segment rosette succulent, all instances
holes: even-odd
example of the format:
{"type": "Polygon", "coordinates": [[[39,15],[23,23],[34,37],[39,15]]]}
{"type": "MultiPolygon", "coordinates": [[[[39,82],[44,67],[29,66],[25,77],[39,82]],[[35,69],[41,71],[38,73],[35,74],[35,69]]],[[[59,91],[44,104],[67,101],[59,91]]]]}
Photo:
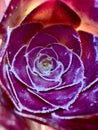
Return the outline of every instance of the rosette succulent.
{"type": "Polygon", "coordinates": [[[1,54],[2,54],[0,66],[0,79],[1,85],[4,90],[14,105],[14,109],[15,113],[30,119],[53,126],[54,128],[71,130],[86,129],[90,130],[98,128],[97,122],[98,118],[98,68],[98,37],[94,35],[77,29],[80,23],[80,19],[78,15],[66,5],[64,1],[52,1],[54,2],[48,1],[43,3],[32,11],[28,16],[23,19],[21,23],[16,27],[7,29],[3,26],[3,22],[1,22],[1,27],[2,33],[4,33],[2,41],[2,46],[1,54]],[[51,16],[52,12],[50,8],[51,6],[55,13],[51,16]],[[77,126],[78,123],[81,126],[77,126]]]}

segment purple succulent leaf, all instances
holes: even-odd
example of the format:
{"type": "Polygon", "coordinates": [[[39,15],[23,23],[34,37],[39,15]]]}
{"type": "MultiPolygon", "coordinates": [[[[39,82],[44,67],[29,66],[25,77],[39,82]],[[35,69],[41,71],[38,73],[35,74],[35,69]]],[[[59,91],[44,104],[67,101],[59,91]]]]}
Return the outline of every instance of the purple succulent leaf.
{"type": "Polygon", "coordinates": [[[87,90],[84,92],[82,92],[76,102],[71,106],[70,111],[75,112],[76,115],[77,113],[77,117],[79,115],[83,117],[87,116],[85,115],[89,116],[94,115],[98,115],[98,81],[97,83],[92,85],[92,87],[91,87],[87,90]],[[79,106],[78,104],[79,102],[79,106]]]}
{"type": "Polygon", "coordinates": [[[39,31],[42,29],[42,25],[38,23],[31,23],[29,24],[23,25],[18,27],[12,31],[9,42],[8,50],[8,54],[10,65],[12,63],[13,59],[14,56],[19,49],[20,48],[25,44],[27,44],[31,38],[33,36],[39,31]],[[14,47],[13,45],[14,43],[14,47]]]}
{"type": "MultiPolygon", "coordinates": [[[[46,114],[46,113],[34,113],[32,114],[32,112],[26,111],[25,110],[22,111],[23,112],[19,111],[17,109],[15,109],[15,112],[16,114],[26,118],[28,118],[32,120],[33,119],[35,121],[39,122],[40,124],[42,124],[44,123],[47,124],[47,122],[49,118],[47,117],[47,118],[45,118],[45,115],[48,115],[49,116],[50,115],[50,112],[46,114]],[[49,114],[49,115],[48,115],[49,114]]],[[[49,125],[49,122],[48,125],[49,125]]]]}
{"type": "Polygon", "coordinates": [[[70,26],[66,26],[61,24],[57,25],[53,25],[43,29],[44,30],[41,30],[42,33],[46,33],[51,35],[55,37],[56,39],[57,37],[57,40],[61,43],[65,45],[69,48],[71,49],[80,56],[81,54],[81,44],[78,33],[70,26]]]}
{"type": "Polygon", "coordinates": [[[8,78],[8,74],[7,74],[9,69],[8,65],[4,65],[6,60],[6,58],[3,58],[3,60],[1,64],[0,65],[0,84],[2,88],[3,88],[5,92],[11,100],[16,107],[16,103],[14,102],[17,102],[16,98],[11,98],[14,97],[14,94],[12,90],[11,91],[11,86],[10,86],[8,78]]]}
{"type": "MultiPolygon", "coordinates": [[[[58,129],[62,129],[75,130],[83,130],[81,129],[88,130],[86,129],[92,130],[93,128],[98,129],[98,97],[97,99],[98,91],[98,81],[96,84],[92,85],[93,86],[89,88],[89,89],[84,92],[80,93],[79,95],[73,104],[70,105],[68,110],[63,109],[59,109],[55,111],[48,114],[49,113],[45,114],[38,115],[36,116],[41,117],[40,120],[41,122],[43,118],[45,119],[45,123],[47,123],[51,122],[50,125],[58,129]],[[54,124],[57,124],[55,127],[54,124]]],[[[32,113],[24,112],[23,111],[22,115],[26,117],[27,116],[32,117],[31,114],[32,113]]],[[[37,117],[34,119],[38,120],[37,117]]],[[[21,116],[21,113],[19,113],[20,114],[21,116]]]]}
{"type": "Polygon", "coordinates": [[[70,106],[68,111],[64,110],[60,110],[56,111],[56,113],[54,114],[58,115],[58,118],[64,119],[68,119],[83,118],[87,118],[93,116],[98,116],[98,97],[97,99],[98,91],[98,81],[96,84],[92,85],[93,86],[84,92],[80,93],[80,94],[75,102],[70,106]]]}
{"type": "Polygon", "coordinates": [[[62,90],[62,88],[58,90],[53,89],[52,91],[40,92],[41,91],[37,92],[35,93],[37,94],[44,99],[53,104],[59,107],[60,108],[62,108],[68,110],[69,106],[74,103],[77,98],[83,87],[83,86],[82,82],[79,83],[70,87],[63,88],[62,90]]]}
{"type": "Polygon", "coordinates": [[[27,53],[29,53],[32,49],[33,48],[40,46],[45,47],[49,44],[58,43],[58,42],[55,37],[52,36],[48,34],[44,33],[39,33],[33,37],[32,38],[29,44],[27,49],[27,53]]]}
{"type": "Polygon", "coordinates": [[[39,76],[38,75],[38,74],[31,73],[33,72],[29,70],[31,69],[28,68],[28,74],[30,77],[32,81],[33,87],[34,85],[35,90],[40,91],[48,91],[58,87],[60,85],[61,85],[62,80],[56,81],[50,81],[43,78],[39,76]]]}
{"type": "Polygon", "coordinates": [[[68,73],[64,73],[62,76],[62,86],[59,86],[57,89],[59,89],[61,87],[63,88],[68,86],[72,86],[79,83],[81,81],[85,78],[84,75],[84,67],[83,63],[80,58],[77,54],[73,53],[72,58],[72,62],[68,71],[66,72],[68,73]]]}
{"type": "MultiPolygon", "coordinates": [[[[54,128],[61,130],[66,130],[64,129],[71,130],[83,130],[81,129],[88,130],[96,129],[97,130],[98,128],[98,116],[92,115],[88,117],[85,116],[85,118],[81,118],[80,116],[80,118],[75,116],[75,118],[71,118],[70,120],[70,116],[66,116],[68,117],[65,119],[61,117],[58,115],[56,115],[56,111],[51,113],[44,114],[40,114],[34,115],[32,117],[32,113],[25,111],[22,112],[22,113],[18,111],[16,111],[17,114],[23,116],[23,117],[27,117],[28,116],[30,118],[32,118],[37,121],[44,122],[44,123],[49,125],[53,127],[54,128]]],[[[62,108],[61,111],[63,111],[62,108]]]]}
{"type": "MultiPolygon", "coordinates": [[[[51,44],[50,44],[48,45],[46,46],[48,47],[41,49],[39,52],[39,56],[41,54],[45,54],[56,59],[57,61],[58,59],[58,53],[57,55],[58,51],[57,53],[51,46],[50,48],[51,44]],[[49,45],[50,45],[50,46],[49,47],[49,45]]],[[[52,42],[52,44],[53,44],[53,43],[52,42]]]]}
{"type": "Polygon", "coordinates": [[[35,113],[45,113],[56,110],[57,109],[58,109],[57,107],[50,103],[45,100],[44,100],[35,93],[34,92],[33,90],[31,94],[20,81],[16,79],[16,78],[9,70],[7,73],[9,82],[11,86],[11,91],[13,91],[14,95],[15,96],[10,98],[13,98],[12,101],[15,97],[17,101],[16,103],[14,100],[17,109],[20,111],[26,110],[27,111],[35,113]]]}
{"type": "Polygon", "coordinates": [[[12,65],[10,69],[10,71],[14,74],[17,79],[21,81],[24,85],[26,85],[30,87],[32,87],[32,90],[34,88],[30,79],[28,76],[27,71],[27,64],[25,56],[26,46],[22,46],[14,56],[12,63],[12,65]]]}
{"type": "Polygon", "coordinates": [[[98,81],[98,37],[94,35],[81,31],[82,32],[79,32],[82,43],[82,48],[83,52],[82,53],[82,58],[81,56],[84,66],[84,72],[85,78],[84,83],[85,81],[84,89],[82,90],[85,90],[90,87],[96,82],[98,81]]]}
{"type": "MultiPolygon", "coordinates": [[[[31,71],[33,70],[34,66],[34,60],[36,59],[38,52],[44,47],[39,46],[32,49],[32,50],[27,53],[28,52],[26,52],[24,56],[25,56],[27,64],[27,65],[31,71]]],[[[28,46],[26,49],[27,50],[28,46]]]]}
{"type": "Polygon", "coordinates": [[[64,45],[57,43],[59,44],[56,43],[49,46],[52,48],[53,48],[53,50],[57,53],[58,57],[58,61],[59,61],[63,64],[64,68],[64,73],[67,72],[71,64],[72,60],[72,51],[65,46],[62,46],[64,45]]]}

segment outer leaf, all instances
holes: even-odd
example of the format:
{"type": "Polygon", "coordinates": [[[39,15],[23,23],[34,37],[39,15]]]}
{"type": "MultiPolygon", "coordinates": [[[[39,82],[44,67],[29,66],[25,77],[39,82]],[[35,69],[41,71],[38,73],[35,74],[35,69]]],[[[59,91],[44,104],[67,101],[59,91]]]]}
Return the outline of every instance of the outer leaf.
{"type": "Polygon", "coordinates": [[[93,33],[97,35],[98,35],[98,1],[96,0],[89,0],[89,2],[84,0],[62,0],[66,2],[65,3],[69,6],[80,16],[81,20],[81,26],[78,28],[84,31],[89,31],[87,32],[93,33]]]}
{"type": "MultiPolygon", "coordinates": [[[[8,5],[4,12],[4,14],[2,14],[0,21],[0,33],[4,33],[6,29],[9,25],[9,27],[14,27],[20,24],[23,18],[33,9],[41,3],[47,0],[36,0],[38,1],[34,0],[10,0],[8,5]]],[[[2,7],[2,4],[4,0],[2,0],[2,3],[0,0],[0,7],[1,9],[5,7],[2,7]]]]}
{"type": "Polygon", "coordinates": [[[80,22],[80,19],[76,13],[72,10],[64,3],[60,0],[52,0],[47,1],[42,4],[36,8],[24,19],[23,23],[26,23],[34,21],[43,23],[45,26],[49,24],[63,23],[69,25],[71,25],[75,27],[79,26],[80,22]]]}

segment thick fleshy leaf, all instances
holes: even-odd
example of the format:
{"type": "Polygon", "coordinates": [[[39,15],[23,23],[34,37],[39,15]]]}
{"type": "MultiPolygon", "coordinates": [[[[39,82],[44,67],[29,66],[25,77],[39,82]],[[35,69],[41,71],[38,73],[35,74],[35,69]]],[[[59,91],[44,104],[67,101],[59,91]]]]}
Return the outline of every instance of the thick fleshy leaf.
{"type": "MultiPolygon", "coordinates": [[[[34,61],[37,56],[38,52],[44,47],[39,46],[37,47],[31,49],[33,50],[30,51],[25,53],[24,55],[26,59],[27,64],[30,69],[33,70],[34,65],[34,61]]],[[[28,48],[28,47],[27,46],[27,48],[28,48]]]]}
{"type": "Polygon", "coordinates": [[[98,95],[97,97],[98,93],[98,81],[96,84],[92,85],[93,86],[86,91],[80,94],[79,98],[78,99],[75,103],[71,108],[71,110],[74,109],[73,111],[76,110],[75,112],[78,116],[79,113],[82,117],[84,115],[85,118],[85,115],[89,115],[90,117],[91,114],[96,115],[98,115],[98,95]],[[80,105],[78,105],[79,102],[80,105]]]}
{"type": "Polygon", "coordinates": [[[98,35],[98,28],[97,30],[98,26],[98,1],[96,0],[89,0],[89,2],[84,0],[62,0],[66,2],[65,3],[75,11],[79,15],[81,19],[81,23],[79,29],[84,31],[92,33],[98,35]]]}
{"type": "Polygon", "coordinates": [[[37,22],[35,21],[43,23],[45,26],[49,24],[53,24],[62,23],[67,25],[71,25],[75,27],[77,27],[80,23],[80,19],[76,13],[68,7],[65,3],[60,0],[55,0],[51,1],[52,0],[48,1],[47,1],[43,3],[32,11],[23,21],[23,24],[26,23],[34,21],[37,22]]]}
{"type": "Polygon", "coordinates": [[[72,62],[68,71],[66,72],[68,73],[63,74],[62,79],[62,85],[63,87],[70,86],[74,85],[78,83],[84,79],[84,68],[83,63],[79,57],[77,57],[79,56],[73,53],[72,60],[72,62]]]}
{"type": "MultiPolygon", "coordinates": [[[[79,95],[77,99],[74,103],[70,105],[69,109],[67,111],[63,109],[60,109],[46,115],[47,114],[39,115],[37,116],[41,117],[45,118],[48,125],[50,121],[51,123],[49,124],[56,128],[60,129],[75,130],[83,130],[81,129],[87,130],[98,129],[98,99],[97,97],[98,93],[98,83],[96,83],[96,84],[91,87],[93,88],[90,88],[86,91],[80,94],[79,95]]],[[[23,116],[26,116],[26,114],[24,111],[23,116]]],[[[30,117],[31,117],[31,113],[28,113],[30,117]]]]}
{"type": "Polygon", "coordinates": [[[49,102],[53,104],[58,106],[59,108],[63,108],[67,110],[72,103],[76,101],[74,100],[76,100],[78,96],[81,91],[81,90],[83,87],[82,83],[80,81],[80,83],[71,87],[69,87],[57,90],[53,89],[55,90],[44,92],[36,92],[37,94],[49,102]]]}
{"type": "Polygon", "coordinates": [[[98,128],[98,116],[91,115],[90,117],[86,117],[85,115],[85,118],[77,117],[74,119],[72,118],[71,120],[70,117],[65,119],[55,114],[54,112],[45,114],[39,114],[32,116],[32,113],[24,111],[21,113],[17,111],[16,110],[17,114],[18,114],[24,117],[25,117],[29,116],[27,117],[32,118],[35,120],[39,122],[43,122],[48,125],[49,125],[53,128],[55,128],[61,130],[66,130],[64,129],[71,130],[84,130],[82,129],[86,130],[90,130],[94,129],[97,130],[98,128]]]}
{"type": "Polygon", "coordinates": [[[64,110],[59,110],[54,114],[58,115],[58,118],[65,119],[71,119],[80,118],[84,118],[88,117],[87,118],[91,116],[97,115],[98,117],[98,97],[97,99],[98,91],[98,82],[95,84],[90,88],[88,88],[90,89],[86,91],[81,93],[77,99],[76,102],[75,102],[70,106],[68,111],[64,110]]]}
{"type": "Polygon", "coordinates": [[[65,45],[69,48],[73,50],[73,51],[79,55],[81,55],[81,45],[78,33],[70,26],[67,26],[60,24],[56,25],[50,26],[46,28],[45,27],[42,31],[41,29],[41,32],[50,34],[56,38],[57,38],[57,40],[61,43],[65,45]]]}
{"type": "Polygon", "coordinates": [[[84,82],[85,80],[84,90],[88,88],[97,81],[98,81],[98,37],[97,37],[94,35],[84,32],[81,31],[79,34],[80,34],[80,36],[82,44],[82,52],[83,50],[82,55],[82,59],[84,66],[85,78],[84,82]]]}
{"type": "MultiPolygon", "coordinates": [[[[14,98],[15,96],[9,83],[8,83],[10,81],[8,80],[8,74],[7,73],[8,73],[8,65],[4,66],[5,63],[8,60],[5,57],[0,65],[0,87],[2,87],[7,95],[11,100],[14,104],[16,107],[17,99],[16,98],[14,98]],[[13,98],[12,97],[13,97],[13,98]]],[[[4,105],[5,105],[5,104],[4,105]]]]}
{"type": "Polygon", "coordinates": [[[47,47],[42,49],[39,51],[39,55],[42,54],[40,55],[44,55],[44,54],[55,59],[56,60],[58,60],[58,55],[56,51],[55,53],[55,50],[50,46],[55,43],[49,43],[51,44],[47,45],[47,47]]]}
{"type": "Polygon", "coordinates": [[[61,119],[55,116],[55,114],[51,114],[51,115],[50,117],[47,113],[47,115],[45,115],[45,119],[47,120],[47,123],[50,122],[52,123],[50,124],[51,126],[60,130],[90,130],[94,129],[97,130],[98,128],[98,117],[96,116],[92,116],[88,118],[82,118],[68,119],[61,119]]]}
{"type": "Polygon", "coordinates": [[[64,46],[60,44],[56,44],[56,43],[49,46],[52,48],[53,48],[53,50],[57,53],[58,57],[58,61],[59,61],[63,64],[64,68],[64,73],[67,72],[67,71],[69,68],[71,64],[72,60],[72,51],[65,46],[64,46]]]}
{"type": "Polygon", "coordinates": [[[48,34],[44,33],[38,33],[38,34],[34,36],[30,42],[30,43],[27,48],[27,54],[29,52],[34,48],[39,46],[42,47],[47,47],[47,45],[55,43],[59,43],[58,42],[55,37],[52,36],[48,34]]]}
{"type": "Polygon", "coordinates": [[[10,63],[12,63],[13,58],[15,54],[19,49],[19,48],[25,44],[27,44],[31,38],[32,37],[39,31],[42,29],[42,25],[38,23],[29,23],[31,24],[27,24],[20,26],[12,31],[9,42],[8,51],[8,55],[10,63]]]}
{"type": "Polygon", "coordinates": [[[68,120],[61,120],[60,123],[58,118],[56,121],[59,122],[59,126],[61,126],[61,130],[63,127],[63,129],[72,130],[94,130],[92,129],[97,130],[98,128],[98,123],[97,125],[98,119],[98,117],[96,116],[91,116],[93,117],[83,119],[79,118],[68,120]]]}
{"type": "Polygon", "coordinates": [[[32,93],[29,92],[21,82],[16,79],[14,75],[10,72],[7,72],[8,80],[11,82],[9,82],[11,87],[11,91],[13,91],[14,96],[10,98],[13,100],[15,97],[17,101],[16,103],[14,99],[14,101],[18,110],[20,111],[25,110],[29,112],[38,113],[44,113],[56,110],[58,108],[56,107],[50,103],[49,103],[38,96],[32,91],[32,93]]]}
{"type": "Polygon", "coordinates": [[[12,64],[10,71],[14,74],[16,78],[22,82],[24,84],[28,86],[32,87],[32,90],[34,88],[31,81],[30,80],[27,73],[27,63],[25,58],[25,54],[26,48],[25,46],[23,47],[21,47],[18,51],[16,55],[15,55],[13,59],[12,64]]]}
{"type": "Polygon", "coordinates": [[[53,89],[57,87],[61,84],[61,80],[57,81],[53,81],[45,80],[45,79],[41,77],[36,74],[32,73],[28,68],[28,73],[32,80],[32,83],[35,89],[35,90],[40,91],[48,91],[53,89]]]}
{"type": "Polygon", "coordinates": [[[12,113],[14,112],[6,108],[2,105],[0,103],[0,130],[22,130],[20,129],[26,130],[30,130],[30,128],[26,121],[24,120],[25,119],[19,116],[14,113],[12,113]]]}

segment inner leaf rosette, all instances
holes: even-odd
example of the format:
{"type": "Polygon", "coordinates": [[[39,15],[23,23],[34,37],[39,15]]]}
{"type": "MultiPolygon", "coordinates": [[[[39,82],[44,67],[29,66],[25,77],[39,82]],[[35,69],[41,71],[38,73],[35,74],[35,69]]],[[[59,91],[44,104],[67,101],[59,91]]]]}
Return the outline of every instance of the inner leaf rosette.
{"type": "MultiPolygon", "coordinates": [[[[0,71],[2,84],[8,95],[14,104],[16,109],[21,113],[22,112],[26,114],[27,115],[26,113],[33,114],[34,118],[36,114],[41,114],[50,113],[60,109],[62,110],[63,109],[67,111],[70,107],[70,105],[74,103],[77,99],[83,88],[84,74],[84,67],[83,63],[81,59],[81,54],[82,54],[80,42],[78,35],[74,29],[72,27],[63,25],[54,25],[43,29],[42,25],[38,23],[32,23],[28,24],[25,24],[20,26],[12,30],[8,43],[8,46],[5,53],[0,67],[1,73],[0,71]],[[69,36],[70,40],[66,37],[64,37],[64,33],[60,32],[61,30],[65,32],[69,32],[69,36]],[[58,32],[62,33],[60,35],[62,36],[60,40],[59,41],[60,36],[56,33],[55,32],[55,28],[58,32]],[[55,35],[50,33],[50,29],[54,30],[55,35]],[[75,41],[76,48],[73,49],[73,44],[75,41]],[[15,46],[12,44],[15,43],[15,46]],[[78,47],[78,51],[76,51],[77,49],[78,47]],[[70,44],[67,43],[70,42],[70,44]],[[26,32],[28,31],[29,33],[26,32]]],[[[42,121],[42,118],[38,120],[42,121]]]]}
{"type": "MultiPolygon", "coordinates": [[[[51,81],[55,83],[57,82],[57,84],[61,84],[62,80],[62,75],[69,69],[72,59],[72,52],[70,50],[63,46],[56,43],[54,43],[54,44],[46,46],[47,47],[38,47],[31,50],[30,52],[26,53],[26,59],[30,73],[33,73],[30,75],[36,75],[37,78],[38,76],[44,80],[46,81],[50,81],[51,83],[51,81]],[[59,55],[55,49],[61,49],[63,50],[65,54],[64,55],[62,54],[59,55]],[[66,61],[66,62],[64,61],[65,59],[66,61]]],[[[51,87],[48,88],[51,89],[51,87]]],[[[43,92],[45,90],[44,88],[43,92]]],[[[54,88],[54,83],[53,86],[54,88]]],[[[34,79],[33,77],[32,79],[34,79]]]]}

